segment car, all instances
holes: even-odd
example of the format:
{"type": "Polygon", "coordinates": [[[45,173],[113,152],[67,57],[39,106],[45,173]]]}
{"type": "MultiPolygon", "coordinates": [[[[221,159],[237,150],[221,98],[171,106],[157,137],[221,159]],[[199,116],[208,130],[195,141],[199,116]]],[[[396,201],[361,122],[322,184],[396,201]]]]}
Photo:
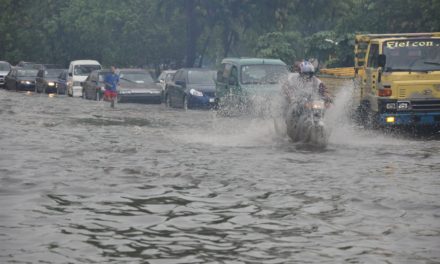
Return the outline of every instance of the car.
{"type": "Polygon", "coordinates": [[[281,93],[281,87],[280,82],[288,73],[287,65],[282,61],[278,59],[252,58],[226,58],[222,60],[221,68],[218,72],[215,93],[216,99],[216,103],[220,110],[227,112],[254,112],[264,108],[269,108],[270,100],[275,95],[281,93]]]}
{"type": "Polygon", "coordinates": [[[104,78],[106,74],[110,74],[112,72],[109,70],[96,70],[91,72],[91,73],[83,83],[82,85],[83,89],[82,97],[85,99],[97,100],[98,101],[102,99],[102,96],[105,89],[104,78]]]}
{"type": "Polygon", "coordinates": [[[5,61],[0,61],[0,87],[4,87],[5,83],[5,76],[10,72],[11,68],[11,64],[5,61]]]}
{"type": "Polygon", "coordinates": [[[151,75],[148,71],[141,69],[119,69],[119,84],[117,92],[118,93],[117,100],[119,102],[126,102],[149,103],[153,103],[160,104],[162,101],[162,89],[159,84],[154,81],[151,75]]]}
{"type": "Polygon", "coordinates": [[[47,68],[43,66],[44,67],[41,67],[37,74],[35,88],[35,92],[42,93],[57,93],[57,89],[56,82],[57,81],[59,76],[64,70],[65,69],[47,68]]]}
{"type": "Polygon", "coordinates": [[[179,107],[185,109],[197,107],[204,108],[212,108],[215,104],[215,71],[209,69],[197,68],[182,68],[176,72],[171,82],[167,84],[165,92],[165,102],[168,107],[179,107]]]}
{"type": "Polygon", "coordinates": [[[102,68],[99,62],[95,60],[74,60],[76,61],[71,61],[68,70],[67,94],[72,97],[77,96],[77,97],[82,96],[82,89],[81,82],[84,82],[87,77],[93,71],[102,69],[102,68]]]}
{"type": "Polygon", "coordinates": [[[55,85],[57,93],[58,94],[66,95],[67,85],[67,81],[68,73],[67,69],[65,70],[64,70],[60,73],[55,81],[55,85]]]}
{"type": "Polygon", "coordinates": [[[35,89],[35,81],[38,71],[38,70],[30,68],[29,69],[25,68],[14,67],[5,78],[6,88],[6,89],[10,90],[23,91],[34,91],[35,89]]]}

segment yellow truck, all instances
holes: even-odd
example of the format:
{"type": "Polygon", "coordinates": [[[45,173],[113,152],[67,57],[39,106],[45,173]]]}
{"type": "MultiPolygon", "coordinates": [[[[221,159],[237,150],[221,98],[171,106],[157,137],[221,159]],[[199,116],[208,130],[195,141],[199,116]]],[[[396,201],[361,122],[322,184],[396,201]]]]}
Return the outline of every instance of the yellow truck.
{"type": "Polygon", "coordinates": [[[440,126],[440,32],[427,33],[373,34],[356,35],[355,40],[355,58],[354,77],[359,82],[360,88],[359,117],[362,122],[366,124],[383,127],[400,126],[440,126]]]}

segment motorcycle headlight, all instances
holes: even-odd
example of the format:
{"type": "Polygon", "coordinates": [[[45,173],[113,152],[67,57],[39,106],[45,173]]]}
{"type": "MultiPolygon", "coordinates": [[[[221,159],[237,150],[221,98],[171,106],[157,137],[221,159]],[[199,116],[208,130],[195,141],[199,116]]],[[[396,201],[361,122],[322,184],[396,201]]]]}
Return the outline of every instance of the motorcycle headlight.
{"type": "Polygon", "coordinates": [[[316,101],[312,102],[311,108],[314,109],[323,109],[325,108],[325,104],[324,101],[316,101]]]}
{"type": "Polygon", "coordinates": [[[53,82],[48,82],[48,86],[54,86],[56,84],[53,82]]]}
{"type": "Polygon", "coordinates": [[[194,89],[190,89],[190,91],[189,91],[191,95],[201,97],[203,96],[203,93],[194,89]]]}

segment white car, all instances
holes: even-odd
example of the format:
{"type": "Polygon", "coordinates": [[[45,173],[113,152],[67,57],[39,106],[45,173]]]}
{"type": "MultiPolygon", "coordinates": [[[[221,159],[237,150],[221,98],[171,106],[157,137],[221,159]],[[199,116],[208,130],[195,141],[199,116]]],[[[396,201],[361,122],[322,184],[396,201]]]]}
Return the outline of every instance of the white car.
{"type": "Polygon", "coordinates": [[[8,62],[4,61],[0,61],[0,86],[5,86],[5,76],[9,73],[11,69],[11,65],[8,62]]]}
{"type": "Polygon", "coordinates": [[[67,92],[68,96],[78,97],[82,96],[83,90],[82,85],[81,87],[81,82],[84,82],[91,72],[95,70],[101,70],[102,68],[99,62],[95,60],[74,60],[76,61],[71,61],[68,69],[67,92]]]}

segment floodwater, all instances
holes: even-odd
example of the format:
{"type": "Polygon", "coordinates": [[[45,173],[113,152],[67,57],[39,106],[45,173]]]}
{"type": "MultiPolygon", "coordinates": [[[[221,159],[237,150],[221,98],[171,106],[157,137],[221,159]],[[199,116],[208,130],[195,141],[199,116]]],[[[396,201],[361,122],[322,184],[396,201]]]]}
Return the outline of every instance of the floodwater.
{"type": "Polygon", "coordinates": [[[163,105],[119,104],[112,110],[107,103],[71,98],[0,91],[0,263],[296,263],[440,263],[440,136],[416,137],[363,130],[350,124],[345,115],[351,92],[349,87],[343,87],[327,117],[331,132],[328,148],[319,150],[293,144],[275,134],[272,121],[253,118],[221,118],[212,111],[166,109],[163,105]]]}

